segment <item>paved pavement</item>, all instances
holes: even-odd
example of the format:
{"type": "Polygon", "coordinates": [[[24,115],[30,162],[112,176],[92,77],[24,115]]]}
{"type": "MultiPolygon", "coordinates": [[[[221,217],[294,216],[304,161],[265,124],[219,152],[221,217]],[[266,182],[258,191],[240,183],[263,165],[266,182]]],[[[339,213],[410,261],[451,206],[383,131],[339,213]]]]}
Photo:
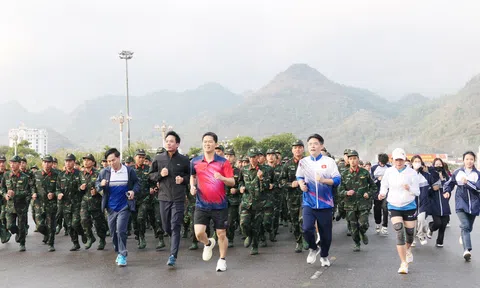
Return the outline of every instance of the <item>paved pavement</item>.
{"type": "MultiPolygon", "coordinates": [[[[0,246],[0,287],[196,287],[359,287],[480,287],[480,257],[474,251],[471,263],[465,263],[462,257],[462,249],[458,242],[459,232],[457,215],[453,215],[450,228],[447,228],[444,248],[436,248],[434,239],[425,246],[418,245],[414,250],[414,263],[410,265],[410,275],[398,275],[399,260],[395,248],[395,239],[391,227],[389,237],[376,236],[373,228],[368,231],[371,244],[362,247],[362,251],[357,253],[352,252],[352,239],[345,235],[347,225],[343,220],[334,224],[334,237],[330,254],[332,264],[331,268],[322,268],[318,260],[314,265],[306,264],[306,252],[299,254],[293,253],[294,247],[293,236],[283,227],[276,243],[269,243],[269,247],[260,249],[260,255],[250,256],[248,249],[243,248],[240,237],[235,240],[236,247],[229,249],[227,258],[228,270],[222,273],[215,271],[218,249],[214,249],[214,256],[210,262],[204,262],[201,258],[201,249],[192,252],[187,249],[190,244],[187,239],[182,239],[180,251],[176,269],[170,269],[165,265],[169,254],[167,250],[155,251],[155,240],[149,231],[147,249],[141,251],[136,248],[136,241],[130,236],[128,243],[129,250],[128,267],[124,268],[117,267],[114,262],[116,257],[109,239],[105,252],[96,250],[97,243],[89,250],[70,252],[71,243],[69,237],[57,236],[56,252],[51,253],[47,252],[47,246],[43,245],[41,235],[31,230],[27,238],[27,252],[18,252],[18,245],[12,237],[9,243],[0,246]]],[[[480,233],[476,227],[472,235],[474,248],[480,247],[480,233]]],[[[375,223],[370,218],[370,224],[375,223]]]]}

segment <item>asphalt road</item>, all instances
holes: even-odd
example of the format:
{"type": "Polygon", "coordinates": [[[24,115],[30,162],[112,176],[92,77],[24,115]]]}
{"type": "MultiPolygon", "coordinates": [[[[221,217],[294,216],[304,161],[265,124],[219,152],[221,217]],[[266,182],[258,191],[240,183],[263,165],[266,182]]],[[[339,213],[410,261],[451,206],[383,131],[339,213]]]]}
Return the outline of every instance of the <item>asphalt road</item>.
{"type": "MultiPolygon", "coordinates": [[[[219,250],[215,247],[213,259],[205,263],[201,258],[202,249],[191,251],[187,249],[191,242],[183,238],[176,269],[170,269],[165,265],[169,254],[168,250],[155,251],[156,240],[150,230],[147,237],[148,245],[145,250],[138,250],[134,238],[129,236],[128,246],[129,250],[128,266],[124,268],[117,267],[114,262],[116,257],[109,238],[105,251],[96,251],[96,242],[91,249],[74,252],[68,251],[71,246],[70,238],[62,233],[56,239],[56,252],[48,253],[39,233],[33,233],[33,227],[27,237],[27,252],[18,252],[18,246],[13,237],[8,244],[0,244],[0,287],[199,287],[356,287],[480,287],[479,265],[480,261],[473,249],[472,262],[466,263],[462,256],[463,251],[458,242],[460,231],[457,217],[453,214],[450,228],[447,228],[444,248],[436,248],[432,239],[426,246],[417,245],[414,249],[414,263],[409,266],[409,275],[398,275],[397,270],[400,264],[395,248],[395,240],[392,228],[388,237],[376,235],[372,226],[368,232],[371,244],[362,247],[362,252],[352,252],[352,239],[346,236],[346,224],[343,220],[334,224],[334,237],[330,253],[332,265],[329,269],[321,267],[318,259],[312,266],[306,263],[307,252],[295,254],[293,237],[285,227],[281,228],[277,243],[269,243],[268,248],[260,248],[260,255],[249,256],[249,249],[244,249],[239,235],[235,241],[235,247],[228,250],[227,260],[228,270],[224,273],[215,271],[219,250]]],[[[480,247],[480,233],[477,227],[472,233],[473,247],[480,247]]],[[[371,217],[370,226],[374,223],[371,217]]]]}

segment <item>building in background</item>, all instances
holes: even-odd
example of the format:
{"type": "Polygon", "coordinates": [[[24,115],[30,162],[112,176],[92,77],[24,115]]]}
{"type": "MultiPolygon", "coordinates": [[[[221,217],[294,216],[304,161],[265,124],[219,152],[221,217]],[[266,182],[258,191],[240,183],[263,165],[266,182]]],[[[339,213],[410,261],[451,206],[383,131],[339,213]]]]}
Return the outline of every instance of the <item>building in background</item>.
{"type": "Polygon", "coordinates": [[[22,124],[19,128],[14,128],[9,130],[9,147],[13,147],[22,141],[26,140],[31,144],[28,146],[42,156],[48,153],[48,137],[47,130],[45,129],[28,128],[22,124]]]}

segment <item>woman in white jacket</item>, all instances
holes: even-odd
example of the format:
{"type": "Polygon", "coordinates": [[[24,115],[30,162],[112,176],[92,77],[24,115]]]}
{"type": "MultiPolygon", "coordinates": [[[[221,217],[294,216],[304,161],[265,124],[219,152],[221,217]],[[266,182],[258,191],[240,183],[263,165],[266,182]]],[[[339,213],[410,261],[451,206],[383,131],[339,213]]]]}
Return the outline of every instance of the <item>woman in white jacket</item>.
{"type": "Polygon", "coordinates": [[[391,218],[392,224],[397,236],[397,251],[401,261],[401,265],[398,271],[401,274],[408,274],[408,263],[413,262],[413,256],[411,250],[411,245],[414,239],[414,235],[417,215],[416,216],[417,207],[415,197],[420,195],[420,191],[417,174],[414,170],[405,164],[406,154],[403,149],[398,148],[393,151],[392,157],[394,161],[394,165],[386,170],[381,182],[381,189],[379,195],[379,201],[387,198],[388,208],[391,218]]]}

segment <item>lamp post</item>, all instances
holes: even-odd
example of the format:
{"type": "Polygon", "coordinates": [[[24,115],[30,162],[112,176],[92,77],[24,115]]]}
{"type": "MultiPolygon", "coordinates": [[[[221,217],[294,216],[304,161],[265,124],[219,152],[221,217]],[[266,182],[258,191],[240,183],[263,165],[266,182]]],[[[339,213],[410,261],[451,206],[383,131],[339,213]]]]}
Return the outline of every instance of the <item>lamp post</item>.
{"type": "Polygon", "coordinates": [[[123,150],[123,124],[124,124],[126,120],[127,122],[132,119],[128,115],[124,116],[122,112],[120,110],[120,114],[117,116],[112,116],[110,119],[114,122],[119,124],[120,137],[119,141],[120,139],[119,145],[120,143],[120,150],[119,148],[120,154],[120,159],[124,159],[122,158],[123,150]]]}
{"type": "MultiPolygon", "coordinates": [[[[122,50],[119,54],[120,59],[125,60],[125,75],[126,95],[126,117],[128,118],[130,117],[129,108],[129,96],[128,75],[128,60],[132,59],[134,53],[131,51],[122,50]]],[[[130,119],[126,119],[127,121],[127,143],[129,149],[130,147],[130,122],[129,124],[131,117],[130,119]]]]}
{"type": "Polygon", "coordinates": [[[162,147],[166,148],[165,147],[165,136],[167,131],[169,131],[173,130],[173,126],[169,125],[167,126],[166,122],[164,120],[162,123],[162,126],[158,125],[158,124],[154,126],[154,129],[161,131],[162,135],[162,147]]]}
{"type": "Polygon", "coordinates": [[[17,132],[11,132],[9,136],[10,139],[13,140],[14,152],[15,157],[17,155],[17,151],[18,139],[19,138],[17,132]]]}

